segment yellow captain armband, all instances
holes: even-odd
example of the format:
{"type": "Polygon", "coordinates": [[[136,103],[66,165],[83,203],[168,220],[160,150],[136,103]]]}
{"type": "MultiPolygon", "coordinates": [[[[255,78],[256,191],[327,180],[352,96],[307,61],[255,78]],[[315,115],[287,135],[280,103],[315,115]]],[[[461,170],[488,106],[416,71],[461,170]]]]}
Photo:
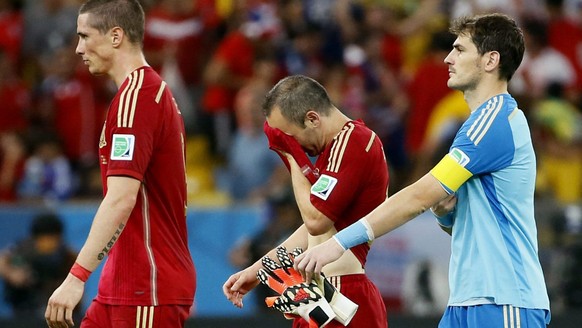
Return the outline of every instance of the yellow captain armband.
{"type": "Polygon", "coordinates": [[[435,178],[445,186],[454,192],[456,192],[461,185],[470,178],[473,174],[460,164],[449,154],[446,154],[443,158],[430,172],[435,178]]]}

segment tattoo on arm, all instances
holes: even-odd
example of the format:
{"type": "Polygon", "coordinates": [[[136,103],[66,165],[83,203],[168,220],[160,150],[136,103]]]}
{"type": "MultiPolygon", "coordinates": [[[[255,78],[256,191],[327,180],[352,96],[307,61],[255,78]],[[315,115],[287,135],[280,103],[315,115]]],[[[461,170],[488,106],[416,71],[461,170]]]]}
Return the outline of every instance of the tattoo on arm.
{"type": "Polygon", "coordinates": [[[117,239],[118,239],[122,232],[125,226],[122,222],[110,240],[97,256],[97,259],[100,261],[106,256],[111,249],[117,239]]]}

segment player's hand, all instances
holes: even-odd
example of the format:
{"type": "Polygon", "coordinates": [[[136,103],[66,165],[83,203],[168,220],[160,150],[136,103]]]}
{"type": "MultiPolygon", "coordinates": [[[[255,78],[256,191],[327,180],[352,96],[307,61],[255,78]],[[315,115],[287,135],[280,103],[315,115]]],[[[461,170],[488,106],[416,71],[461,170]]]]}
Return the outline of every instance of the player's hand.
{"type": "Polygon", "coordinates": [[[223,292],[227,299],[233,303],[236,307],[243,308],[243,297],[251,290],[258,285],[259,282],[256,276],[256,269],[255,271],[252,266],[244,270],[238,272],[230,276],[227,281],[222,285],[223,292]]]}
{"type": "Polygon", "coordinates": [[[297,271],[299,271],[307,283],[310,283],[315,275],[321,274],[323,267],[328,264],[340,258],[345,251],[336,241],[333,237],[326,241],[302,253],[295,258],[294,267],[297,271]]]}
{"type": "Polygon", "coordinates": [[[438,217],[442,217],[446,215],[450,212],[455,208],[457,202],[457,198],[455,194],[451,194],[440,201],[436,204],[431,207],[432,212],[438,217]]]}
{"type": "Polygon", "coordinates": [[[74,326],[73,317],[73,311],[80,301],[83,295],[85,283],[75,277],[71,274],[69,274],[62,284],[55,290],[49,299],[45,313],[45,317],[48,327],[53,328],[66,328],[74,326]]]}

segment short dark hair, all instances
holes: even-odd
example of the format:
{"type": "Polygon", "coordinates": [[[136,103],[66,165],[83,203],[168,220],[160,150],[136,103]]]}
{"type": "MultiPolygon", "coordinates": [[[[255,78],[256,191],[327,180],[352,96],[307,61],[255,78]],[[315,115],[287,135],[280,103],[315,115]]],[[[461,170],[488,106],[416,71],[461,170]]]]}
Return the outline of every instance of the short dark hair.
{"type": "Polygon", "coordinates": [[[500,62],[499,77],[509,81],[521,63],[525,49],[523,33],[514,20],[505,14],[495,13],[468,17],[461,17],[452,22],[450,32],[457,36],[462,35],[469,36],[480,54],[484,54],[489,51],[497,51],[500,55],[500,62]]]}
{"type": "Polygon", "coordinates": [[[88,0],[79,8],[79,14],[91,14],[89,25],[98,30],[103,34],[107,33],[111,29],[115,27],[120,27],[126,34],[131,42],[143,46],[143,42],[145,30],[145,15],[142,5],[136,0],[88,0]]]}
{"type": "Polygon", "coordinates": [[[63,225],[60,219],[55,214],[49,213],[44,213],[36,216],[32,222],[31,231],[31,236],[36,237],[43,235],[62,235],[63,231],[63,225]]]}
{"type": "Polygon", "coordinates": [[[274,107],[278,106],[283,116],[284,117],[303,128],[305,127],[305,116],[308,111],[312,110],[326,116],[329,114],[333,105],[324,87],[314,79],[301,75],[293,75],[282,79],[270,90],[266,96],[262,107],[265,115],[269,117],[274,107]]]}

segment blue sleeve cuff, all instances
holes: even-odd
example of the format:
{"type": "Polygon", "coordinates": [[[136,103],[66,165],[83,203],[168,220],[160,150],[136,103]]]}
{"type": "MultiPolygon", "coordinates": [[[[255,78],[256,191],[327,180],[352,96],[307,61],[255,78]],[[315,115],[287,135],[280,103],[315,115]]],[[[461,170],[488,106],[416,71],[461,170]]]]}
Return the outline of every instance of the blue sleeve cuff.
{"type": "Polygon", "coordinates": [[[346,250],[360,244],[373,240],[374,237],[370,227],[362,221],[364,220],[360,218],[360,220],[340,231],[333,237],[344,250],[346,250]]]}
{"type": "Polygon", "coordinates": [[[438,216],[430,209],[431,212],[436,219],[437,223],[441,226],[446,228],[450,228],[453,226],[454,222],[454,211],[452,211],[441,217],[438,216]]]}

